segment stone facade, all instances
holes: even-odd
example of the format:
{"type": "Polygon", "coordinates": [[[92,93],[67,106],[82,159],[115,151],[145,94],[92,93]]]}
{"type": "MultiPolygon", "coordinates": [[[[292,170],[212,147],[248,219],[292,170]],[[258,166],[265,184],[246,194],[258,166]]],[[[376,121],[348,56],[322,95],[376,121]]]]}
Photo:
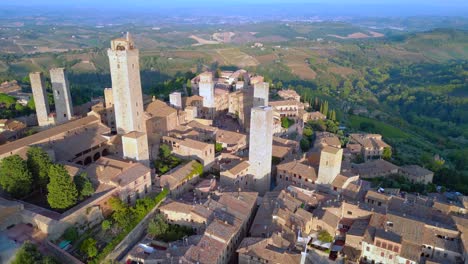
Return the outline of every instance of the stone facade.
{"type": "Polygon", "coordinates": [[[272,108],[267,106],[268,107],[260,107],[252,108],[250,131],[249,152],[249,157],[250,167],[249,171],[254,177],[254,184],[253,189],[262,195],[270,189],[271,179],[272,148],[273,140],[273,112],[272,108]]]}
{"type": "Polygon", "coordinates": [[[322,149],[320,156],[320,162],[318,172],[318,178],[317,182],[321,184],[331,184],[334,180],[341,170],[341,165],[343,153],[343,149],[327,146],[322,149]]]}
{"type": "Polygon", "coordinates": [[[50,112],[49,104],[47,96],[44,78],[43,74],[40,72],[33,72],[35,73],[30,73],[29,78],[30,76],[31,85],[35,106],[37,119],[39,126],[44,127],[53,124],[54,120],[49,116],[50,112]]]}
{"type": "Polygon", "coordinates": [[[169,95],[170,101],[170,105],[175,108],[180,109],[182,109],[182,97],[180,92],[174,92],[169,95]]]}
{"type": "Polygon", "coordinates": [[[263,106],[268,106],[269,102],[269,83],[265,82],[258,82],[260,83],[255,83],[253,86],[253,105],[254,107],[263,106]]]}
{"type": "Polygon", "coordinates": [[[70,92],[68,80],[66,76],[65,68],[54,68],[50,70],[50,74],[52,86],[54,96],[56,115],[56,123],[63,123],[72,119],[73,115],[73,109],[72,100],[70,92]]]}
{"type": "Polygon", "coordinates": [[[144,120],[143,101],[140,76],[139,63],[139,50],[134,47],[134,42],[128,32],[126,39],[116,39],[111,42],[111,47],[108,51],[108,55],[110,63],[110,69],[112,82],[112,86],[117,132],[120,134],[125,134],[133,131],[146,132],[144,125],[144,120]]]}

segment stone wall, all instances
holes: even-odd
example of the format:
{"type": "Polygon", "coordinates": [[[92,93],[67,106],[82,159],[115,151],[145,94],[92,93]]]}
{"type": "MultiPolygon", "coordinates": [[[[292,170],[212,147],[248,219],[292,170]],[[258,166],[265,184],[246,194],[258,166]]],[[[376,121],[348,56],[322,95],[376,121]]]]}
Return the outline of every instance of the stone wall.
{"type": "Polygon", "coordinates": [[[46,246],[49,252],[53,254],[56,259],[60,262],[58,263],[77,264],[83,264],[83,262],[82,262],[71,255],[67,252],[61,249],[52,243],[48,241],[46,242],[46,246]]]}
{"type": "Polygon", "coordinates": [[[144,235],[148,224],[151,219],[157,214],[158,208],[161,203],[165,201],[165,197],[160,203],[156,205],[134,229],[118,244],[115,248],[104,260],[119,260],[125,256],[128,252],[144,235]]]}

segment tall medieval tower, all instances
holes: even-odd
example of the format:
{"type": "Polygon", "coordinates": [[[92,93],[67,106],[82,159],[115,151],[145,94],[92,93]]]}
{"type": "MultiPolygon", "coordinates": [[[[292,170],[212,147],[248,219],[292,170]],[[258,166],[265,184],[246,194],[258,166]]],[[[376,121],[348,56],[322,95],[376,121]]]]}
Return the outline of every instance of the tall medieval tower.
{"type": "Polygon", "coordinates": [[[125,38],[119,38],[111,41],[111,47],[108,51],[108,55],[110,63],[110,68],[112,83],[112,94],[117,133],[122,135],[123,153],[124,157],[140,161],[149,166],[148,141],[146,131],[144,116],[142,90],[141,85],[139,65],[139,50],[135,48],[133,40],[129,32],[125,38]]]}
{"type": "Polygon", "coordinates": [[[65,122],[71,120],[73,116],[73,108],[68,79],[66,75],[66,72],[64,68],[54,68],[50,70],[50,75],[54,97],[56,117],[56,123],[60,124],[65,122]]]}
{"type": "Polygon", "coordinates": [[[124,134],[133,131],[146,132],[145,128],[142,92],[139,65],[139,50],[134,47],[134,42],[128,32],[126,38],[119,38],[111,41],[111,47],[108,51],[108,55],[110,63],[110,68],[112,83],[112,89],[114,104],[117,130],[118,134],[124,134]]]}
{"type": "Polygon", "coordinates": [[[29,74],[31,85],[32,91],[35,104],[36,114],[38,122],[38,125],[42,127],[51,125],[54,123],[52,118],[49,117],[50,112],[49,103],[47,97],[46,88],[44,79],[44,75],[40,72],[33,72],[29,74]]]}
{"type": "Polygon", "coordinates": [[[252,107],[250,125],[249,150],[249,162],[250,164],[249,173],[253,175],[254,180],[253,185],[254,190],[263,195],[270,190],[271,180],[272,149],[273,139],[273,111],[271,107],[267,106],[262,106],[253,108],[252,107]]]}

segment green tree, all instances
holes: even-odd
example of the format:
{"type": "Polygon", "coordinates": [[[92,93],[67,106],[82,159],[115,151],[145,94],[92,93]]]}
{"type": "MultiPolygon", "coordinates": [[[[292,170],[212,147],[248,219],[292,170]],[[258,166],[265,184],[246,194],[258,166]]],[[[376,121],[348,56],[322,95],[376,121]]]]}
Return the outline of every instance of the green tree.
{"type": "Polygon", "coordinates": [[[94,192],[95,191],[93,186],[86,173],[81,173],[73,178],[74,182],[79,193],[79,199],[83,199],[83,198],[91,196],[94,192]]]}
{"type": "Polygon", "coordinates": [[[390,160],[392,156],[392,149],[389,147],[384,147],[382,156],[384,160],[385,159],[386,160],[390,160]]]}
{"type": "Polygon", "coordinates": [[[26,241],[17,252],[14,259],[13,258],[12,264],[39,263],[41,263],[42,259],[42,255],[41,254],[37,248],[37,246],[27,241],[26,241]]]}
{"type": "Polygon", "coordinates": [[[90,258],[91,258],[95,257],[98,253],[98,251],[96,245],[96,240],[92,238],[87,238],[89,239],[84,240],[80,246],[80,251],[84,253],[90,258]]]}
{"type": "Polygon", "coordinates": [[[101,223],[101,227],[103,231],[109,230],[111,227],[111,222],[109,220],[105,220],[101,223]]]}
{"type": "Polygon", "coordinates": [[[216,141],[215,146],[215,152],[221,152],[223,149],[223,147],[221,143],[217,143],[216,141]]]}
{"type": "Polygon", "coordinates": [[[310,146],[310,141],[306,138],[302,138],[300,141],[300,145],[301,149],[303,152],[307,152],[309,150],[310,146]]]}
{"type": "Polygon", "coordinates": [[[313,134],[313,129],[309,127],[304,127],[303,131],[303,135],[308,138],[311,138],[313,134]]]}
{"type": "Polygon", "coordinates": [[[171,150],[169,146],[165,144],[162,144],[160,147],[159,152],[160,158],[165,159],[167,159],[171,154],[171,150]]]}
{"type": "Polygon", "coordinates": [[[66,229],[63,235],[63,238],[72,242],[76,241],[78,239],[79,235],[77,228],[73,226],[71,226],[66,229]]]}
{"type": "Polygon", "coordinates": [[[68,208],[72,206],[76,203],[78,196],[78,192],[74,182],[73,181],[68,172],[63,165],[56,164],[50,166],[49,174],[50,180],[49,184],[47,186],[48,192],[47,199],[50,206],[55,209],[64,209],[68,208]]]}
{"type": "Polygon", "coordinates": [[[32,188],[33,179],[31,174],[28,170],[26,162],[18,155],[14,155],[7,157],[0,161],[0,184],[5,191],[14,197],[19,198],[31,192],[32,188]]]}
{"type": "Polygon", "coordinates": [[[286,117],[282,117],[281,120],[281,125],[282,127],[287,129],[288,128],[295,123],[294,122],[294,121],[286,117]]]}
{"type": "Polygon", "coordinates": [[[325,230],[321,230],[318,235],[318,239],[323,242],[327,242],[328,243],[333,242],[333,237],[325,230]]]}
{"type": "Polygon", "coordinates": [[[147,231],[151,236],[156,237],[161,235],[167,232],[169,228],[169,226],[165,221],[162,215],[161,214],[157,214],[155,218],[150,221],[148,225],[148,229],[147,231]]]}
{"type": "Polygon", "coordinates": [[[46,188],[49,181],[49,169],[51,165],[51,161],[49,156],[42,148],[36,147],[30,147],[27,152],[27,166],[32,175],[35,182],[38,187],[42,190],[46,188]]]}

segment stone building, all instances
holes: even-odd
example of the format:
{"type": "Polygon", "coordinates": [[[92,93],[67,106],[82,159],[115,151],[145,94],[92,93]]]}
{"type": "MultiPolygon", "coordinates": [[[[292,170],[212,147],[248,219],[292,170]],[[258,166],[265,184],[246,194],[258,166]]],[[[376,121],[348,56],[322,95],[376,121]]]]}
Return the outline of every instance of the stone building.
{"type": "Polygon", "coordinates": [[[317,183],[327,185],[331,184],[340,172],[341,170],[341,165],[343,153],[343,149],[327,146],[321,150],[320,155],[320,161],[318,171],[318,176],[317,183]]]}
{"type": "Polygon", "coordinates": [[[431,171],[417,165],[407,165],[399,168],[399,173],[406,177],[410,182],[414,183],[418,183],[427,184],[432,183],[433,178],[435,174],[431,171]]]}
{"type": "Polygon", "coordinates": [[[72,101],[67,75],[66,77],[66,72],[64,68],[54,68],[50,70],[50,75],[52,84],[52,88],[54,96],[55,107],[56,113],[56,123],[63,123],[68,121],[72,119],[74,114],[73,109],[72,101]]]}
{"type": "Polygon", "coordinates": [[[285,100],[289,100],[291,99],[296,101],[299,102],[301,97],[295,90],[288,89],[286,90],[282,90],[278,91],[278,96],[285,100]]]}
{"type": "Polygon", "coordinates": [[[174,154],[183,158],[187,158],[194,159],[198,160],[204,167],[204,171],[209,170],[213,164],[215,159],[215,155],[214,144],[210,144],[203,142],[187,138],[185,139],[180,139],[167,136],[162,137],[162,142],[170,146],[174,154]]]}
{"type": "Polygon", "coordinates": [[[249,150],[249,160],[250,166],[249,173],[253,175],[254,179],[253,185],[253,189],[261,195],[265,194],[266,192],[270,190],[271,180],[272,147],[273,141],[273,112],[271,107],[264,106],[262,107],[258,107],[252,108],[250,131],[249,150]]]}
{"type": "Polygon", "coordinates": [[[299,160],[292,160],[294,161],[285,162],[281,163],[276,166],[277,170],[277,177],[276,175],[277,184],[284,184],[297,186],[301,188],[315,189],[315,184],[317,180],[317,177],[315,169],[309,165],[303,163],[299,160]]]}
{"type": "Polygon", "coordinates": [[[249,174],[249,169],[250,165],[248,161],[240,161],[242,162],[237,162],[229,166],[225,166],[221,169],[220,176],[220,184],[224,186],[232,186],[236,188],[246,189],[246,188],[250,187],[251,181],[252,183],[252,178],[249,174]]]}
{"type": "Polygon", "coordinates": [[[269,104],[269,83],[265,82],[261,82],[253,84],[253,107],[264,106],[268,106],[269,104]]]}
{"type": "Polygon", "coordinates": [[[130,161],[126,161],[115,157],[102,157],[88,167],[85,170],[90,179],[96,187],[97,192],[109,189],[116,188],[116,194],[121,200],[130,204],[133,204],[137,199],[145,197],[151,190],[151,172],[149,168],[141,164],[130,161]]]}
{"type": "Polygon", "coordinates": [[[48,103],[46,88],[43,74],[40,72],[34,72],[29,74],[33,95],[35,106],[36,113],[38,124],[39,126],[44,127],[54,124],[54,119],[50,114],[49,101],[48,103]]]}
{"type": "Polygon", "coordinates": [[[205,107],[209,109],[211,109],[215,108],[215,99],[214,88],[215,84],[213,78],[213,74],[210,72],[205,72],[201,74],[200,75],[199,88],[199,95],[204,98],[203,99],[203,107],[205,107]]]}
{"type": "Polygon", "coordinates": [[[239,255],[238,264],[252,264],[275,263],[301,263],[301,254],[296,251],[293,251],[295,245],[282,237],[280,232],[268,238],[252,237],[244,238],[239,246],[237,252],[239,255]]]}
{"type": "Polygon", "coordinates": [[[145,132],[144,121],[143,101],[140,77],[139,62],[139,50],[135,48],[131,35],[128,32],[126,38],[119,38],[111,41],[111,47],[108,51],[108,55],[110,63],[110,68],[112,83],[113,101],[115,113],[117,130],[118,134],[124,134],[135,131],[145,132]]]}
{"type": "Polygon", "coordinates": [[[116,121],[117,134],[124,135],[133,132],[133,134],[127,136],[126,140],[122,140],[123,144],[123,152],[126,157],[142,162],[149,165],[149,158],[148,141],[145,121],[145,117],[140,76],[139,63],[139,50],[135,48],[133,40],[129,32],[125,38],[119,38],[111,41],[111,47],[108,51],[112,84],[113,102],[116,121]],[[135,151],[135,147],[130,145],[135,143],[136,139],[138,143],[138,151],[135,151]],[[138,138],[134,136],[138,134],[138,138]]]}
{"type": "Polygon", "coordinates": [[[229,152],[234,153],[241,152],[245,149],[247,148],[247,136],[244,134],[236,132],[226,130],[218,129],[216,133],[216,143],[222,144],[223,149],[224,149],[229,152]]]}
{"type": "Polygon", "coordinates": [[[182,109],[182,96],[180,92],[174,92],[169,95],[170,103],[171,106],[178,109],[182,109]]]}
{"type": "Polygon", "coordinates": [[[109,148],[107,144],[109,140],[109,135],[110,129],[102,124],[101,125],[100,119],[95,116],[88,116],[83,118],[71,121],[14,141],[0,146],[0,159],[15,154],[26,157],[27,149],[31,146],[39,146],[45,149],[54,161],[65,161],[83,165],[87,165],[101,157],[109,154],[109,148]]]}
{"type": "Polygon", "coordinates": [[[356,144],[360,145],[361,149],[361,153],[365,160],[378,159],[382,158],[383,152],[385,148],[390,148],[390,146],[383,141],[381,135],[377,134],[349,134],[349,144],[356,144]]]}
{"type": "Polygon", "coordinates": [[[195,185],[198,181],[200,175],[193,173],[194,167],[198,162],[193,160],[185,164],[180,165],[166,173],[162,175],[156,179],[156,185],[161,188],[165,188],[169,190],[169,195],[174,199],[178,198],[181,195],[191,190],[195,185]]]}

